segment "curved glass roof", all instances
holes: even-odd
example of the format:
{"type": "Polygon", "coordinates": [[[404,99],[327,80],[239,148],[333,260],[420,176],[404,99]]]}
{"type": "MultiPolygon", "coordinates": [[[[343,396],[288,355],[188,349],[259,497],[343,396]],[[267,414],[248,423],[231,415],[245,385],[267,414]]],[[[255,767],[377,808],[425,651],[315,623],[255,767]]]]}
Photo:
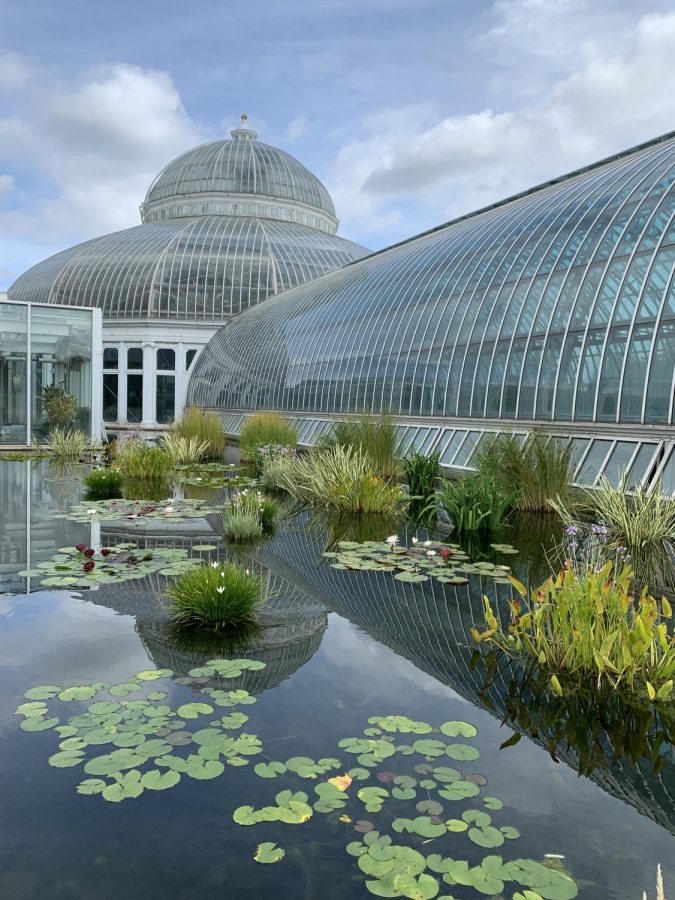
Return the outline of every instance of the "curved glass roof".
{"type": "Polygon", "coordinates": [[[100,307],[106,319],[170,319],[220,322],[276,293],[311,280],[366,254],[368,250],[346,240],[299,224],[242,216],[203,216],[142,225],[92,240],[63,251],[34,266],[16,280],[9,290],[10,299],[100,307]]]}
{"type": "Polygon", "coordinates": [[[187,403],[223,409],[278,409],[292,412],[335,413],[390,410],[396,416],[429,416],[503,420],[673,424],[675,385],[675,137],[673,133],[366,258],[248,312],[218,331],[196,363],[191,379],[187,403]]]}
{"type": "Polygon", "coordinates": [[[294,218],[292,212],[303,210],[311,220],[304,223],[334,233],[338,225],[331,196],[321,182],[298,160],[281,150],[256,140],[256,133],[245,127],[232,131],[232,139],[215,141],[189,150],[168,164],[154,180],[141,207],[141,214],[144,222],[187,215],[218,212],[217,203],[236,195],[241,203],[244,199],[267,201],[267,205],[286,210],[285,218],[294,218]]]}

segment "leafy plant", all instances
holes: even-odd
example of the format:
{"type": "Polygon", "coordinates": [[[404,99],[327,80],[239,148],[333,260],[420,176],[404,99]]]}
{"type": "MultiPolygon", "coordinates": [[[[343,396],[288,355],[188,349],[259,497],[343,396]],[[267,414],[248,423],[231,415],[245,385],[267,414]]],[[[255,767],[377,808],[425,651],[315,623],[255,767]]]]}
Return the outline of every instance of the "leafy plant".
{"type": "Polygon", "coordinates": [[[274,528],[274,521],[278,511],[278,503],[257,490],[245,488],[232,493],[223,511],[224,532],[227,539],[236,543],[242,543],[257,539],[264,533],[271,533],[274,528]]]}
{"type": "Polygon", "coordinates": [[[260,480],[265,489],[272,491],[280,491],[284,489],[282,486],[286,477],[292,472],[295,457],[287,455],[273,455],[262,460],[260,475],[260,480]]]}
{"type": "Polygon", "coordinates": [[[86,488],[85,499],[94,500],[101,500],[119,498],[122,496],[123,479],[121,475],[117,470],[110,468],[104,468],[100,469],[93,469],[84,476],[84,484],[86,488]]]}
{"type": "Polygon", "coordinates": [[[481,531],[490,532],[496,530],[503,524],[509,510],[513,504],[516,496],[513,490],[509,491],[506,486],[483,474],[479,474],[454,480],[444,480],[430,504],[430,510],[441,508],[448,514],[458,533],[481,531]]]}
{"type": "Polygon", "coordinates": [[[75,417],[77,412],[78,404],[77,398],[73,395],[66,392],[65,388],[61,385],[54,384],[44,387],[41,394],[43,406],[50,424],[59,425],[64,425],[72,421],[75,417]]]}
{"type": "Polygon", "coordinates": [[[433,495],[440,471],[439,461],[440,457],[438,453],[427,455],[412,450],[404,457],[403,462],[404,477],[409,486],[410,494],[425,500],[433,495]]]}
{"type": "Polygon", "coordinates": [[[316,449],[304,456],[296,459],[286,472],[280,475],[280,486],[287,491],[300,503],[345,513],[360,514],[374,513],[391,514],[404,508],[407,502],[397,484],[393,484],[378,475],[369,456],[361,450],[337,445],[326,449],[316,449]]]}
{"type": "Polygon", "coordinates": [[[239,438],[239,446],[243,458],[252,460],[258,448],[276,445],[294,448],[297,444],[297,430],[294,424],[288,421],[276,412],[257,412],[249,416],[243,424],[239,438]]]}
{"type": "Polygon", "coordinates": [[[514,435],[504,434],[497,437],[480,452],[477,462],[478,473],[496,484],[504,494],[513,498],[513,505],[520,510],[538,510],[545,511],[551,509],[550,498],[559,497],[564,500],[568,497],[571,474],[572,449],[540,432],[533,432],[522,445],[514,435]]]}
{"type": "Polygon", "coordinates": [[[166,479],[173,469],[171,458],[158,447],[148,445],[135,438],[116,441],[112,452],[115,466],[125,479],[166,479]]]}
{"type": "Polygon", "coordinates": [[[335,446],[359,451],[367,456],[371,463],[373,471],[379,478],[390,481],[397,481],[400,475],[400,464],[398,458],[398,440],[396,426],[390,416],[364,414],[357,419],[334,422],[330,434],[323,438],[318,447],[325,449],[335,446]]]}
{"type": "Polygon", "coordinates": [[[58,458],[63,459],[80,459],[86,453],[90,439],[83,431],[77,430],[69,430],[59,427],[55,427],[50,431],[49,436],[45,439],[44,444],[49,453],[58,458]]]}
{"type": "Polygon", "coordinates": [[[216,413],[206,411],[198,407],[188,407],[184,412],[180,420],[175,423],[173,431],[179,436],[188,439],[193,438],[198,444],[209,443],[208,458],[222,459],[226,443],[226,438],[221,421],[216,413]]]}
{"type": "Polygon", "coordinates": [[[206,441],[201,441],[196,437],[186,437],[173,432],[169,432],[161,437],[161,449],[169,458],[172,466],[189,465],[197,463],[208,456],[210,451],[210,443],[206,441]]]}
{"type": "Polygon", "coordinates": [[[295,448],[290,446],[286,446],[279,444],[273,444],[269,445],[263,445],[255,447],[248,455],[248,461],[252,466],[256,477],[260,477],[265,466],[275,461],[286,458],[295,456],[295,448]]]}
{"type": "Polygon", "coordinates": [[[254,574],[234,563],[216,562],[193,569],[178,576],[175,581],[167,590],[174,609],[173,622],[182,627],[220,630],[248,624],[254,619],[255,610],[263,600],[265,593],[265,580],[262,575],[254,574]]]}
{"type": "Polygon", "coordinates": [[[227,542],[238,544],[246,544],[260,539],[263,534],[263,530],[258,518],[250,514],[238,513],[228,513],[223,515],[223,534],[227,542]]]}
{"type": "Polygon", "coordinates": [[[615,689],[624,688],[635,693],[646,692],[651,700],[665,701],[672,695],[675,676],[675,637],[669,634],[666,622],[673,614],[665,596],[660,603],[644,590],[636,600],[631,591],[633,573],[628,565],[615,572],[609,560],[599,572],[590,571],[580,578],[570,565],[532,592],[528,601],[526,588],[511,576],[509,580],[520,596],[509,601],[511,620],[506,631],[492,609],[488,597],[484,598],[486,629],[481,635],[474,627],[472,634],[477,642],[489,641],[508,653],[530,656],[551,673],[551,687],[557,694],[563,691],[557,675],[564,675],[575,683],[593,677],[599,686],[606,682],[615,689]]]}

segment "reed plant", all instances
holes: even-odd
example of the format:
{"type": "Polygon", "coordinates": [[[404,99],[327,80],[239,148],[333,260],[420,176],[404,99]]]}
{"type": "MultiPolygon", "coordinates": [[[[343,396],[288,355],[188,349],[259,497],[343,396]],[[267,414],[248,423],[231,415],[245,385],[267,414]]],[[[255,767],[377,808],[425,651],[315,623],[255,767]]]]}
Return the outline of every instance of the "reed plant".
{"type": "Polygon", "coordinates": [[[93,469],[86,474],[84,478],[84,483],[86,490],[84,498],[88,500],[102,500],[119,498],[123,496],[123,479],[121,474],[116,470],[112,468],[102,468],[100,469],[93,469]]]}
{"type": "Polygon", "coordinates": [[[341,513],[359,514],[376,513],[393,515],[404,508],[407,503],[398,484],[394,484],[377,473],[370,456],[363,451],[349,446],[336,445],[323,449],[316,449],[304,456],[296,459],[280,477],[280,486],[289,492],[298,503],[341,513]]]}
{"type": "Polygon", "coordinates": [[[193,439],[199,444],[208,443],[209,447],[205,456],[210,459],[222,459],[226,443],[226,438],[220,418],[216,413],[204,410],[198,407],[188,407],[184,412],[181,418],[174,426],[174,432],[182,438],[193,439]]]}
{"type": "Polygon", "coordinates": [[[173,609],[173,624],[185,629],[199,628],[217,631],[248,626],[255,621],[255,611],[265,598],[266,582],[262,575],[254,574],[236,563],[214,562],[209,565],[196,567],[179,575],[167,590],[173,609]]]}
{"type": "Polygon", "coordinates": [[[276,412],[257,412],[248,417],[242,427],[239,439],[239,445],[242,456],[247,459],[252,459],[258,449],[262,447],[268,447],[276,445],[293,448],[297,446],[297,430],[294,424],[290,422],[276,412]]]}
{"type": "Polygon", "coordinates": [[[373,470],[378,477],[390,481],[397,481],[401,474],[401,465],[398,457],[399,445],[396,426],[391,417],[385,414],[379,415],[363,414],[359,418],[334,422],[331,432],[320,443],[320,448],[326,449],[332,446],[338,446],[345,449],[349,448],[359,451],[367,456],[371,462],[373,470]]]}
{"type": "Polygon", "coordinates": [[[173,467],[196,464],[208,457],[210,452],[210,441],[201,441],[196,437],[187,437],[174,432],[169,432],[161,437],[161,449],[169,458],[173,467]]]}
{"type": "Polygon", "coordinates": [[[282,482],[293,466],[294,462],[294,458],[286,455],[276,455],[265,458],[261,465],[260,479],[262,486],[269,491],[283,491],[282,482]]]}
{"type": "Polygon", "coordinates": [[[234,543],[243,543],[260,538],[264,534],[273,533],[275,520],[279,507],[278,503],[272,498],[268,497],[259,491],[250,489],[234,490],[223,510],[223,521],[225,538],[234,543]]]}
{"type": "Polygon", "coordinates": [[[559,497],[565,502],[569,496],[572,465],[572,448],[557,441],[540,432],[533,432],[522,444],[513,434],[502,434],[489,443],[479,454],[477,461],[478,473],[492,480],[507,494],[513,496],[513,504],[517,509],[532,511],[548,511],[552,509],[551,498],[559,497]]]}
{"type": "Polygon", "coordinates": [[[44,443],[47,451],[55,457],[68,460],[79,459],[84,456],[90,443],[90,439],[86,433],[80,430],[75,430],[59,427],[53,427],[50,432],[44,443]]]}
{"type": "Polygon", "coordinates": [[[135,438],[131,438],[124,440],[118,440],[115,444],[113,451],[114,465],[125,479],[166,480],[172,471],[173,467],[170,457],[158,447],[147,445],[135,438]]]}
{"type": "Polygon", "coordinates": [[[637,695],[646,693],[650,700],[667,701],[672,697],[675,674],[675,638],[668,630],[668,621],[672,616],[671,606],[665,597],[658,601],[644,590],[636,597],[632,589],[633,573],[628,564],[616,570],[610,560],[598,571],[589,570],[582,575],[570,564],[529,595],[526,588],[511,575],[509,579],[519,596],[509,602],[511,620],[506,630],[492,609],[488,597],[484,598],[486,630],[480,634],[474,627],[472,633],[476,642],[488,641],[510,654],[521,654],[531,658],[551,673],[550,684],[555,694],[562,694],[563,690],[559,676],[575,685],[594,679],[599,687],[606,683],[614,689],[625,689],[637,695]]]}
{"type": "Polygon", "coordinates": [[[480,531],[493,532],[503,525],[509,510],[517,496],[513,491],[509,492],[505,485],[500,484],[490,477],[480,473],[455,480],[444,481],[427,508],[427,511],[442,509],[447,513],[458,533],[467,533],[480,531]]]}

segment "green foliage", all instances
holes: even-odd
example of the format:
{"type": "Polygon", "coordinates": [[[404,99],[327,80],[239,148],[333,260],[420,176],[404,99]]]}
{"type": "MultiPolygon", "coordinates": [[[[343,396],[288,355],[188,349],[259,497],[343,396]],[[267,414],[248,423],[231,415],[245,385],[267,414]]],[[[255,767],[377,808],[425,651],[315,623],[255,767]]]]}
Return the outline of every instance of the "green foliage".
{"type": "Polygon", "coordinates": [[[102,469],[93,469],[84,476],[84,483],[86,490],[84,497],[89,500],[101,500],[118,498],[122,496],[123,479],[120,473],[114,469],[108,468],[102,469]]]}
{"type": "Polygon", "coordinates": [[[113,445],[113,455],[115,466],[125,479],[166,479],[171,472],[173,467],[171,458],[158,447],[147,445],[134,437],[123,441],[119,440],[113,445]]]}
{"type": "Polygon", "coordinates": [[[404,477],[409,486],[410,494],[425,500],[433,495],[440,470],[438,453],[426,455],[413,450],[407,454],[403,461],[404,477]]]}
{"type": "Polygon", "coordinates": [[[551,673],[551,689],[560,695],[563,690],[557,675],[565,676],[575,683],[594,677],[599,687],[605,683],[615,689],[622,688],[637,694],[647,693],[650,700],[666,701],[672,696],[675,676],[675,637],[669,634],[666,620],[672,617],[671,607],[665,597],[659,602],[647,593],[646,587],[636,600],[631,590],[633,571],[627,566],[615,573],[609,560],[600,571],[590,571],[580,577],[569,565],[555,578],[551,577],[527,599],[527,591],[517,580],[510,578],[521,599],[510,600],[511,622],[506,631],[485,596],[484,601],[486,629],[481,635],[474,628],[471,633],[478,642],[489,641],[509,653],[530,656],[551,673]]]}
{"type": "Polygon", "coordinates": [[[208,458],[222,459],[226,442],[226,438],[221,421],[216,413],[205,411],[198,407],[188,407],[179,421],[175,423],[173,431],[179,436],[188,439],[192,438],[199,444],[208,443],[208,458]]]}
{"type": "Polygon", "coordinates": [[[504,483],[495,481],[492,477],[482,474],[478,474],[454,480],[445,480],[435,495],[434,505],[445,510],[459,533],[482,531],[490,532],[496,530],[503,524],[509,509],[515,501],[516,495],[513,490],[509,490],[504,483]]]}
{"type": "Polygon", "coordinates": [[[285,455],[275,454],[265,458],[261,461],[260,476],[260,481],[265,489],[271,491],[280,491],[284,489],[282,486],[285,479],[292,470],[295,457],[285,455]]]}
{"type": "Polygon", "coordinates": [[[378,475],[369,456],[361,450],[336,445],[325,449],[316,449],[304,456],[297,458],[280,479],[281,487],[289,492],[299,503],[327,509],[340,513],[365,514],[370,513],[391,514],[404,507],[406,502],[399,487],[378,475]]]}
{"type": "Polygon", "coordinates": [[[71,506],[69,513],[55,513],[53,517],[83,523],[107,521],[125,520],[125,525],[141,525],[150,520],[167,520],[173,523],[179,523],[188,519],[200,518],[218,511],[215,507],[207,505],[204,501],[187,499],[182,500],[166,499],[161,502],[149,502],[145,500],[132,500],[127,498],[96,501],[85,501],[71,506]]]}
{"type": "Polygon", "coordinates": [[[223,511],[224,532],[227,539],[235,543],[242,543],[257,539],[263,534],[270,534],[274,529],[274,522],[279,506],[275,500],[254,489],[246,489],[233,491],[223,511]]]}
{"type": "Polygon", "coordinates": [[[196,437],[186,437],[174,432],[169,432],[161,437],[161,450],[169,457],[172,467],[194,464],[209,456],[211,444],[207,441],[201,441],[196,437]]]}
{"type": "Polygon", "coordinates": [[[276,412],[258,412],[251,415],[247,418],[242,427],[239,439],[239,445],[242,457],[249,459],[253,458],[257,449],[266,446],[278,445],[284,447],[295,447],[297,443],[297,430],[294,424],[288,421],[276,412]]]}
{"type": "Polygon", "coordinates": [[[51,430],[44,443],[48,452],[57,458],[70,460],[75,459],[79,459],[86,453],[90,439],[85,433],[79,430],[69,430],[59,427],[51,429],[51,430]]]}
{"type": "Polygon", "coordinates": [[[204,628],[219,630],[244,625],[253,620],[256,607],[262,602],[265,592],[264,576],[255,574],[233,563],[218,563],[195,568],[180,575],[168,589],[168,596],[172,602],[174,613],[173,622],[181,627],[204,628]]]}
{"type": "Polygon", "coordinates": [[[248,513],[239,513],[229,512],[223,514],[223,533],[226,540],[231,543],[243,544],[252,542],[260,539],[263,534],[263,529],[257,517],[248,513]]]}
{"type": "Polygon", "coordinates": [[[43,389],[41,394],[43,406],[48,418],[49,424],[64,425],[72,421],[75,417],[77,412],[78,404],[77,398],[73,395],[66,392],[63,386],[54,384],[47,386],[43,389]]]}
{"type": "Polygon", "coordinates": [[[564,500],[568,497],[571,474],[572,448],[539,432],[533,432],[522,445],[514,435],[504,434],[497,437],[480,453],[477,463],[478,473],[496,484],[506,496],[514,497],[513,505],[521,510],[547,510],[551,509],[550,498],[558,497],[564,500]]]}
{"type": "Polygon", "coordinates": [[[400,464],[397,457],[398,441],[396,426],[390,416],[364,414],[356,419],[333,422],[331,433],[320,442],[319,447],[323,449],[337,446],[346,450],[350,449],[360,451],[370,460],[373,472],[380,478],[387,481],[398,481],[400,474],[400,464]]]}

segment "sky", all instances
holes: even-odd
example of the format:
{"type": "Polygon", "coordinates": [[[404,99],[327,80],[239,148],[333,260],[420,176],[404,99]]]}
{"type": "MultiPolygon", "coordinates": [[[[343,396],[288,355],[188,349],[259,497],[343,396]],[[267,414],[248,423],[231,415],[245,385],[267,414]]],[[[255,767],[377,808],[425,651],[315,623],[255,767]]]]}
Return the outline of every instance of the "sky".
{"type": "Polygon", "coordinates": [[[0,0],[0,291],[24,270],[52,253],[83,240],[140,223],[139,206],[152,179],[174,156],[200,143],[228,136],[244,111],[260,138],[293,154],[324,182],[334,199],[342,235],[375,250],[675,128],[675,9],[666,0],[282,0],[116,0],[115,4],[86,0],[0,0]]]}

